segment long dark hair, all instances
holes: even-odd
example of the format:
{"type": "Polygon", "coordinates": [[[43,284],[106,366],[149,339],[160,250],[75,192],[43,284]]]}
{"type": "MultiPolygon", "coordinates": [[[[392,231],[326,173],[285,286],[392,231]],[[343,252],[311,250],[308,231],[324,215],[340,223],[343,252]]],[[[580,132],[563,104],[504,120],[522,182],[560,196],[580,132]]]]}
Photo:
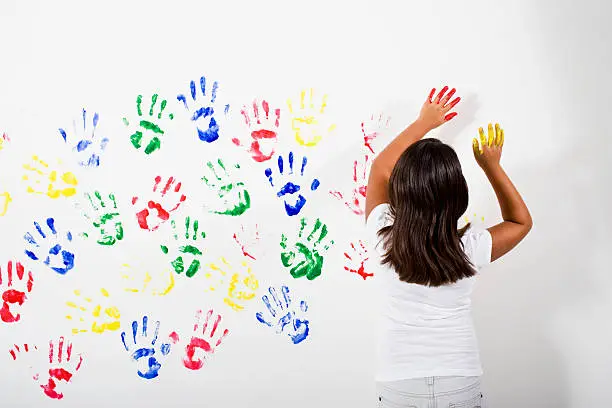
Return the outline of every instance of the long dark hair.
{"type": "Polygon", "coordinates": [[[405,150],[394,167],[389,180],[388,192],[392,224],[381,229],[378,234],[383,237],[385,253],[382,262],[393,267],[402,281],[434,287],[452,283],[475,274],[475,270],[464,252],[461,237],[469,227],[469,223],[461,229],[457,230],[457,224],[460,217],[466,210],[468,205],[468,189],[457,154],[451,147],[436,139],[429,138],[418,141],[405,150]]]}

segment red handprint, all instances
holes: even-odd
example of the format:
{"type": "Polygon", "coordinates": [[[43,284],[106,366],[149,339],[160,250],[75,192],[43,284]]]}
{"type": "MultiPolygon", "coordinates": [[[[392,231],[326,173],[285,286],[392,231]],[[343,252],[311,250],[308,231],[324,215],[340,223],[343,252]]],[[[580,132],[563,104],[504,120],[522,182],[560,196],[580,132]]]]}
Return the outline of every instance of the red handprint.
{"type": "Polygon", "coordinates": [[[215,342],[213,339],[221,320],[221,316],[217,315],[213,323],[210,318],[213,314],[213,310],[209,309],[202,325],[202,310],[196,311],[196,322],[194,326],[194,332],[190,342],[186,348],[186,355],[183,359],[183,363],[186,368],[193,370],[198,370],[202,368],[206,359],[210,357],[228,334],[228,329],[224,330],[215,342]],[[196,350],[203,350],[203,357],[196,357],[196,350]],[[210,322],[212,326],[207,339],[206,332],[210,322]],[[201,325],[201,337],[199,332],[201,325]]]}
{"type": "Polygon", "coordinates": [[[255,252],[260,241],[258,226],[256,223],[255,225],[245,229],[245,225],[241,225],[241,232],[237,232],[233,234],[233,238],[238,245],[239,245],[244,256],[256,260],[255,252]]]}
{"type": "Polygon", "coordinates": [[[63,393],[57,391],[57,382],[62,381],[70,382],[71,378],[80,368],[82,364],[83,358],[79,353],[74,360],[72,357],[72,343],[69,341],[65,341],[64,337],[60,337],[57,343],[57,351],[53,341],[49,341],[49,361],[50,367],[48,371],[48,377],[47,382],[40,385],[46,395],[51,398],[56,399],[63,399],[63,393]]]}
{"type": "MultiPolygon", "coordinates": [[[[346,200],[345,203],[346,207],[355,214],[359,215],[363,215],[365,211],[365,201],[367,189],[367,177],[371,163],[369,156],[366,154],[362,164],[355,160],[353,166],[353,186],[350,193],[345,195],[350,195],[350,199],[346,200]]],[[[344,200],[344,195],[338,191],[329,191],[333,196],[340,200],[344,200]]]]}
{"type": "Polygon", "coordinates": [[[16,304],[20,306],[27,300],[26,294],[31,292],[33,284],[33,278],[32,273],[28,271],[27,276],[27,280],[24,281],[25,273],[24,267],[20,262],[16,262],[13,270],[13,261],[8,261],[7,267],[4,273],[0,267],[0,291],[2,291],[2,306],[0,309],[0,319],[6,323],[13,323],[19,321],[21,317],[15,310],[11,310],[12,305],[16,304]]]}
{"type": "Polygon", "coordinates": [[[360,239],[358,242],[359,248],[356,247],[354,243],[351,243],[351,250],[353,254],[352,256],[345,252],[344,255],[351,264],[343,268],[351,273],[355,273],[362,277],[364,280],[368,277],[372,277],[374,273],[369,273],[365,271],[365,263],[369,258],[367,255],[368,251],[366,247],[360,239]]]}
{"type": "MultiPolygon", "coordinates": [[[[153,192],[160,196],[148,201],[146,207],[139,211],[136,215],[140,228],[151,231],[158,229],[160,225],[169,219],[171,214],[186,200],[186,196],[180,193],[182,183],[175,180],[174,177],[169,177],[163,188],[159,188],[163,179],[158,175],[155,179],[155,183],[153,188],[153,192]],[[151,211],[155,212],[155,216],[150,217],[151,211]],[[170,191],[170,194],[166,194],[170,191]]],[[[132,201],[132,205],[136,205],[139,199],[138,197],[133,197],[132,201]]]]}
{"type": "Polygon", "coordinates": [[[379,139],[389,128],[390,117],[386,117],[383,113],[380,113],[377,119],[373,113],[369,119],[361,123],[362,133],[365,147],[373,154],[379,152],[381,143],[379,139]]]}
{"type": "Polygon", "coordinates": [[[249,127],[251,140],[245,143],[238,138],[233,138],[232,141],[235,145],[245,147],[252,157],[257,162],[262,162],[268,160],[274,155],[280,119],[280,109],[275,109],[271,117],[270,112],[270,108],[268,102],[264,100],[260,103],[265,117],[261,116],[257,100],[254,100],[252,107],[252,118],[249,114],[248,109],[245,105],[241,110],[241,113],[244,117],[246,125],[249,127]]]}

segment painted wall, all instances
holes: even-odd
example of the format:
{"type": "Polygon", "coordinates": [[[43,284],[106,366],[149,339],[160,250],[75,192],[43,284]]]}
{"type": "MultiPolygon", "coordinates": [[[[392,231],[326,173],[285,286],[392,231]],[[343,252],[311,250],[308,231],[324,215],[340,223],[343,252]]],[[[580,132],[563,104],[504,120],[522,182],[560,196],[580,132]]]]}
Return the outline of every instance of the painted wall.
{"type": "Polygon", "coordinates": [[[475,293],[474,311],[491,407],[605,407],[610,399],[611,283],[605,249],[610,247],[609,130],[602,123],[609,111],[610,30],[604,19],[610,6],[603,2],[434,2],[239,2],[56,2],[4,0],[0,6],[0,133],[6,133],[0,152],[0,270],[4,302],[0,327],[1,406],[132,407],[218,406],[231,407],[374,406],[374,276],[369,276],[359,206],[350,201],[368,177],[364,161],[414,118],[430,87],[450,84],[463,98],[457,119],[434,134],[455,146],[461,158],[472,196],[467,218],[490,225],[500,219],[494,195],[471,155],[470,145],[478,127],[498,120],[507,131],[503,163],[531,209],[535,228],[518,249],[485,271],[475,293]],[[277,195],[288,180],[300,186],[300,192],[277,195]],[[369,150],[363,139],[376,133],[369,150]],[[253,136],[262,143],[252,150],[253,136]]]}

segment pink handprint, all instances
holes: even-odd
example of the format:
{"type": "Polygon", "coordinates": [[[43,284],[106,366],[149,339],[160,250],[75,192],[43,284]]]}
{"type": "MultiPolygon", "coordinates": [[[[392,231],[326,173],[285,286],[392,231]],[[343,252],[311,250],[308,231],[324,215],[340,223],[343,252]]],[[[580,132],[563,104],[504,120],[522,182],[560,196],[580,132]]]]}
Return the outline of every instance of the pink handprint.
{"type": "Polygon", "coordinates": [[[347,271],[360,275],[365,281],[367,277],[372,277],[374,273],[369,273],[365,271],[365,262],[369,259],[368,255],[368,251],[366,247],[360,239],[358,242],[359,248],[353,243],[350,244],[351,248],[352,255],[346,252],[343,254],[349,263],[349,265],[345,265],[344,268],[347,271]]]}
{"type": "Polygon", "coordinates": [[[202,310],[196,311],[196,320],[192,337],[190,342],[186,348],[186,355],[183,359],[183,363],[186,368],[193,370],[198,370],[202,368],[206,360],[211,357],[217,347],[221,344],[223,340],[229,333],[228,329],[223,330],[220,336],[219,335],[215,342],[214,337],[222,317],[218,314],[213,322],[210,321],[214,311],[211,308],[207,313],[204,322],[202,322],[202,310]],[[212,323],[212,327],[209,334],[206,333],[210,323],[212,323]],[[195,355],[198,350],[202,350],[201,357],[195,355]]]}
{"type": "Polygon", "coordinates": [[[385,117],[381,112],[377,119],[373,113],[369,119],[370,120],[363,121],[361,124],[362,133],[365,147],[373,154],[377,153],[380,149],[373,146],[375,144],[380,144],[376,143],[379,138],[384,131],[388,130],[391,117],[385,117]]]}
{"type": "Polygon", "coordinates": [[[340,192],[335,190],[329,191],[333,196],[340,200],[345,200],[344,196],[351,196],[344,203],[349,210],[358,215],[363,215],[365,211],[365,202],[367,187],[367,178],[371,162],[369,156],[365,155],[363,163],[360,163],[355,159],[353,166],[353,186],[351,189],[350,193],[344,195],[340,192]]]}
{"type": "MultiPolygon", "coordinates": [[[[153,188],[153,192],[157,196],[147,201],[146,207],[137,212],[137,218],[140,228],[151,231],[157,230],[159,226],[170,218],[171,213],[178,209],[181,204],[186,200],[186,196],[180,193],[182,183],[175,180],[174,177],[169,177],[163,188],[160,187],[162,183],[162,178],[158,175],[155,179],[155,183],[153,188]]],[[[136,205],[139,199],[138,197],[133,197],[132,201],[132,205],[136,205]]]]}
{"type": "Polygon", "coordinates": [[[235,145],[245,147],[247,151],[256,162],[262,162],[268,160],[274,155],[280,119],[280,108],[275,109],[271,115],[269,104],[265,99],[261,103],[261,107],[263,111],[263,116],[260,112],[257,100],[253,101],[251,116],[246,105],[241,109],[241,113],[244,117],[246,125],[249,127],[251,140],[247,142],[242,141],[238,138],[233,138],[232,141],[235,145]]]}
{"type": "Polygon", "coordinates": [[[57,382],[62,381],[69,382],[73,376],[81,367],[83,359],[82,355],[78,354],[74,359],[72,355],[72,343],[69,341],[65,341],[64,337],[60,337],[56,345],[53,341],[49,341],[49,364],[48,377],[45,384],[40,385],[46,395],[53,399],[63,399],[63,393],[57,391],[57,382]]]}
{"type": "Polygon", "coordinates": [[[33,285],[33,279],[32,272],[28,271],[27,276],[27,280],[24,280],[25,274],[25,270],[23,266],[20,262],[16,262],[13,269],[13,261],[8,261],[7,267],[4,272],[0,267],[0,291],[2,291],[2,306],[0,309],[0,319],[6,323],[13,323],[19,321],[21,317],[20,314],[16,313],[12,305],[17,305],[22,306],[27,299],[26,293],[30,293],[33,285]]]}
{"type": "Polygon", "coordinates": [[[241,225],[241,231],[233,234],[233,238],[238,245],[239,245],[244,256],[256,260],[255,253],[256,248],[260,242],[259,232],[257,223],[251,228],[247,228],[243,225],[241,225]]]}

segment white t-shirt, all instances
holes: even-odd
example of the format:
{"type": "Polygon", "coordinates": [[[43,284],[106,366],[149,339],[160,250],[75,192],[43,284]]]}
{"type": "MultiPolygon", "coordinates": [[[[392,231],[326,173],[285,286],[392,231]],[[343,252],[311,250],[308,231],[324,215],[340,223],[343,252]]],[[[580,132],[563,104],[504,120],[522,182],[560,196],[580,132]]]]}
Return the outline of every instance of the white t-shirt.
{"type": "MultiPolygon", "coordinates": [[[[366,225],[368,241],[375,246],[372,267],[380,290],[381,324],[379,331],[377,381],[390,381],[433,376],[481,376],[482,372],[477,341],[471,315],[471,295],[475,279],[478,275],[458,281],[453,284],[436,287],[430,287],[400,281],[397,273],[388,265],[381,265],[380,260],[384,252],[382,239],[376,235],[381,228],[393,223],[388,204],[381,204],[374,208],[368,218],[366,225]]],[[[492,236],[486,229],[477,231],[470,228],[462,237],[465,253],[478,270],[491,262],[492,236]]]]}

